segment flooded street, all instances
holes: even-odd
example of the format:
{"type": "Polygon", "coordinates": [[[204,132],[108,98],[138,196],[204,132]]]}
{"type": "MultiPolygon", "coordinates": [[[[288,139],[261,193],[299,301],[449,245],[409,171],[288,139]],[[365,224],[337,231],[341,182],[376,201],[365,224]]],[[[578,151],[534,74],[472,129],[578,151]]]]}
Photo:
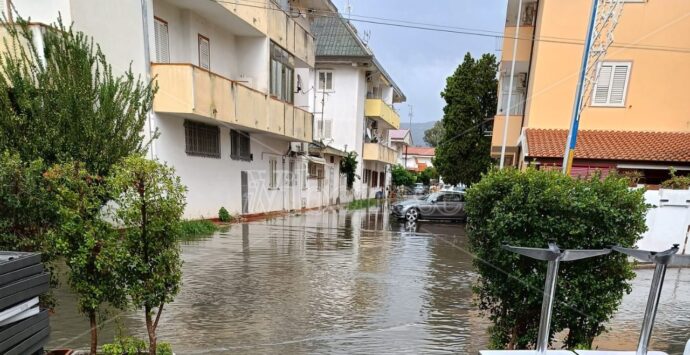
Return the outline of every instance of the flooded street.
{"type": "MultiPolygon", "coordinates": [[[[471,285],[475,277],[463,224],[419,222],[413,231],[374,208],[367,211],[321,211],[232,226],[228,231],[183,245],[184,269],[183,286],[174,303],[166,307],[161,322],[158,339],[172,343],[176,354],[230,353],[235,354],[412,353],[474,353],[487,346],[486,330],[490,322],[481,317],[473,303],[471,285]]],[[[653,348],[679,354],[690,333],[690,270],[669,270],[654,334],[653,348]]],[[[611,327],[613,331],[601,337],[595,343],[603,348],[632,349],[635,345],[652,270],[639,270],[631,295],[627,296],[611,327]]],[[[59,307],[51,319],[52,333],[49,348],[86,348],[89,340],[87,321],[77,313],[74,298],[63,289],[58,291],[59,307]]],[[[100,342],[107,342],[121,330],[144,337],[143,313],[137,312],[109,315],[100,342]]]]}

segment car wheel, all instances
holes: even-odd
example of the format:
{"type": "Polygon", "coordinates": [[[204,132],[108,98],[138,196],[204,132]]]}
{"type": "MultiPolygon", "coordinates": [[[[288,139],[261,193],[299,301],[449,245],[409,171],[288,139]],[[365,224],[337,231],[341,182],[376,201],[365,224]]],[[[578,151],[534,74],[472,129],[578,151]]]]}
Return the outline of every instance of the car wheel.
{"type": "Polygon", "coordinates": [[[417,209],[413,208],[410,208],[405,214],[405,219],[408,221],[415,221],[419,218],[419,214],[417,209]]]}

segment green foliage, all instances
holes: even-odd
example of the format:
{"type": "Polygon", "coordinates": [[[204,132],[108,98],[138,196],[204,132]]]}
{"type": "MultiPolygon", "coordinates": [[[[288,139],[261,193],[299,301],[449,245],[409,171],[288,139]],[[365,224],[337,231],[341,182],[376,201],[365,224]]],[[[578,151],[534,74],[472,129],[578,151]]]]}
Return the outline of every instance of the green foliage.
{"type": "Polygon", "coordinates": [[[358,199],[360,200],[354,200],[352,201],[348,204],[347,208],[351,210],[358,209],[366,208],[370,207],[375,206],[379,203],[376,199],[358,199]]]}
{"type": "Polygon", "coordinates": [[[227,210],[223,207],[221,207],[218,214],[219,220],[222,222],[230,222],[232,219],[232,217],[227,210]]]}
{"type": "Polygon", "coordinates": [[[417,182],[421,182],[425,185],[430,185],[431,180],[437,180],[439,179],[439,175],[435,167],[427,167],[424,171],[420,172],[417,176],[417,182]]]}
{"type": "Polygon", "coordinates": [[[497,100],[497,81],[496,76],[498,65],[495,56],[491,54],[485,54],[478,60],[473,59],[471,55],[467,52],[463,63],[459,65],[453,75],[447,78],[446,86],[441,95],[446,102],[444,109],[443,125],[445,132],[442,140],[436,148],[436,155],[434,163],[445,182],[455,185],[459,183],[470,185],[480,180],[482,173],[486,172],[491,165],[490,149],[491,139],[483,134],[485,120],[495,115],[497,100]]]}
{"type": "Polygon", "coordinates": [[[682,176],[676,175],[676,170],[672,167],[670,171],[671,178],[666,180],[662,182],[661,187],[666,189],[685,190],[690,189],[690,176],[682,176]]]}
{"type": "MultiPolygon", "coordinates": [[[[104,344],[101,351],[103,355],[135,355],[148,353],[148,348],[144,340],[132,337],[117,337],[114,343],[108,344],[104,344]]],[[[171,345],[168,343],[158,343],[156,355],[171,355],[173,354],[171,345]]]]}
{"type": "MultiPolygon", "coordinates": [[[[49,271],[53,271],[53,263],[58,256],[57,251],[53,244],[53,235],[58,222],[57,204],[42,174],[45,170],[45,166],[41,160],[37,160],[30,162],[23,162],[18,155],[5,152],[0,154],[0,250],[6,250],[28,252],[41,252],[44,265],[49,271]]],[[[41,296],[41,305],[50,308],[54,307],[54,300],[51,293],[41,296]]],[[[56,286],[58,281],[56,272],[51,272],[51,280],[52,286],[56,286]]]]}
{"type": "Polygon", "coordinates": [[[442,120],[435,122],[432,128],[425,130],[423,140],[432,147],[437,147],[444,137],[445,131],[442,120]]]}
{"type": "Polygon", "coordinates": [[[340,170],[341,174],[345,174],[346,176],[347,190],[352,190],[354,182],[357,177],[356,172],[358,163],[357,158],[357,154],[355,151],[347,152],[347,156],[343,157],[340,162],[340,170]]]}
{"type": "Polygon", "coordinates": [[[206,236],[211,235],[218,230],[217,226],[213,222],[206,220],[194,220],[192,221],[182,221],[180,224],[180,233],[179,237],[181,241],[182,240],[193,239],[200,236],[206,236]]]}
{"type": "Polygon", "coordinates": [[[103,53],[90,37],[63,25],[61,21],[43,31],[43,48],[36,48],[32,39],[34,34],[24,19],[18,17],[15,22],[16,26],[3,23],[9,34],[5,44],[5,52],[0,58],[0,149],[17,152],[24,161],[42,159],[47,166],[62,162],[83,161],[88,171],[103,176],[115,162],[128,155],[143,152],[145,148],[143,131],[156,89],[151,83],[144,84],[128,70],[121,76],[115,76],[103,53]]]}
{"type": "Polygon", "coordinates": [[[401,165],[394,165],[391,170],[392,180],[392,184],[397,187],[398,186],[404,186],[411,187],[416,181],[416,176],[411,172],[407,170],[401,165]]]}
{"type": "MultiPolygon", "coordinates": [[[[612,174],[603,180],[596,176],[589,180],[573,179],[558,172],[537,171],[531,168],[524,172],[508,169],[491,171],[469,189],[466,196],[467,227],[471,248],[476,257],[474,264],[480,276],[475,288],[481,310],[487,312],[494,324],[490,331],[491,343],[494,348],[511,348],[524,349],[535,343],[541,306],[546,263],[529,259],[500,249],[503,242],[519,246],[545,248],[549,240],[554,240],[561,248],[576,249],[594,249],[617,245],[632,247],[646,229],[645,216],[647,210],[641,190],[629,191],[627,179],[612,174]]],[[[634,276],[631,267],[623,254],[613,253],[604,257],[561,264],[551,330],[552,334],[568,329],[567,337],[562,342],[569,348],[591,345],[593,338],[605,330],[603,324],[611,318],[619,305],[624,294],[630,292],[629,282],[634,276]]]]}
{"type": "Polygon", "coordinates": [[[156,331],[163,307],[167,303],[172,302],[179,289],[181,280],[181,264],[179,239],[181,218],[184,210],[186,189],[169,166],[137,156],[132,156],[113,167],[111,176],[106,180],[117,207],[114,216],[119,225],[124,227],[124,243],[128,252],[127,270],[129,295],[134,306],[145,311],[146,324],[149,335],[149,350],[154,355],[156,350],[156,331]],[[155,321],[152,319],[157,308],[155,321]]]}

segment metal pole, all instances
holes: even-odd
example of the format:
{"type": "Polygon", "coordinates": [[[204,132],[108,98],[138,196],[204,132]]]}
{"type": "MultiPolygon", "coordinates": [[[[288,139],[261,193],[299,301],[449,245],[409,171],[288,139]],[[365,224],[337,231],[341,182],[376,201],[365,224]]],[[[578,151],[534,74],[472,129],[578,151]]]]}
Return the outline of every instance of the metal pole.
{"type": "Polygon", "coordinates": [[[579,126],[580,114],[580,109],[582,101],[584,83],[588,65],[593,32],[595,27],[597,10],[599,0],[593,0],[587,34],[585,40],[585,46],[583,51],[581,67],[577,87],[573,108],[571,119],[571,124],[566,143],[562,166],[564,174],[569,175],[572,167],[573,158],[577,140],[577,135],[579,126]]]}
{"type": "Polygon", "coordinates": [[[499,168],[503,170],[505,162],[505,155],[510,113],[511,109],[512,91],[513,91],[516,57],[521,20],[522,0],[519,0],[518,6],[517,23],[513,47],[512,59],[507,102],[507,107],[505,110],[505,115],[503,133],[499,168]]]}
{"type": "Polygon", "coordinates": [[[642,323],[640,337],[637,350],[636,355],[646,355],[648,351],[648,348],[651,337],[656,314],[661,293],[667,266],[665,263],[658,263],[655,268],[652,280],[652,284],[648,298],[644,318],[642,323]]]}
{"type": "Polygon", "coordinates": [[[536,349],[538,354],[546,354],[549,342],[550,326],[555,296],[556,284],[560,260],[556,259],[548,262],[546,278],[543,297],[539,328],[536,349]]]}

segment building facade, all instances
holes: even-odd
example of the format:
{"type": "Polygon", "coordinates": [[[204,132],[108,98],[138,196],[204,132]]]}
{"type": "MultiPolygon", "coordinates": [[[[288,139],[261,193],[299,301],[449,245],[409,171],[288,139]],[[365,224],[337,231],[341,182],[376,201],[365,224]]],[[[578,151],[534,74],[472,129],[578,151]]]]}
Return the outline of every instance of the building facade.
{"type": "MultiPolygon", "coordinates": [[[[590,85],[580,120],[580,135],[574,155],[573,173],[580,174],[595,169],[639,170],[648,183],[656,183],[666,175],[670,165],[685,170],[690,167],[690,107],[684,101],[686,83],[690,78],[690,68],[686,65],[690,60],[690,39],[685,35],[690,29],[690,18],[678,15],[690,12],[690,3],[682,0],[657,1],[649,0],[627,0],[622,3],[622,13],[615,28],[613,44],[595,67],[597,80],[590,85]],[[642,149],[620,149],[626,142],[633,147],[646,147],[642,149]]],[[[574,101],[584,42],[592,1],[523,0],[518,19],[518,0],[509,0],[500,69],[499,102],[493,128],[491,155],[500,158],[506,112],[509,118],[506,140],[506,164],[524,167],[526,163],[558,168],[561,164],[574,101]],[[514,41],[519,28],[513,87],[509,85],[514,41]],[[511,107],[507,104],[508,92],[512,92],[511,107]]]]}
{"type": "Polygon", "coordinates": [[[435,148],[431,147],[420,147],[410,146],[403,149],[400,159],[401,165],[403,165],[407,170],[420,173],[427,168],[433,167],[433,160],[435,156],[435,148]]]}
{"type": "Polygon", "coordinates": [[[341,196],[341,201],[386,195],[390,184],[390,167],[397,163],[400,153],[390,141],[389,132],[400,127],[400,117],[392,105],[406,101],[405,96],[375,57],[371,49],[361,40],[352,24],[340,16],[333,17],[315,17],[312,22],[312,29],[317,40],[315,73],[313,77],[314,127],[314,138],[325,145],[343,152],[357,152],[357,175],[361,178],[356,181],[352,191],[345,191],[341,196]]]}

